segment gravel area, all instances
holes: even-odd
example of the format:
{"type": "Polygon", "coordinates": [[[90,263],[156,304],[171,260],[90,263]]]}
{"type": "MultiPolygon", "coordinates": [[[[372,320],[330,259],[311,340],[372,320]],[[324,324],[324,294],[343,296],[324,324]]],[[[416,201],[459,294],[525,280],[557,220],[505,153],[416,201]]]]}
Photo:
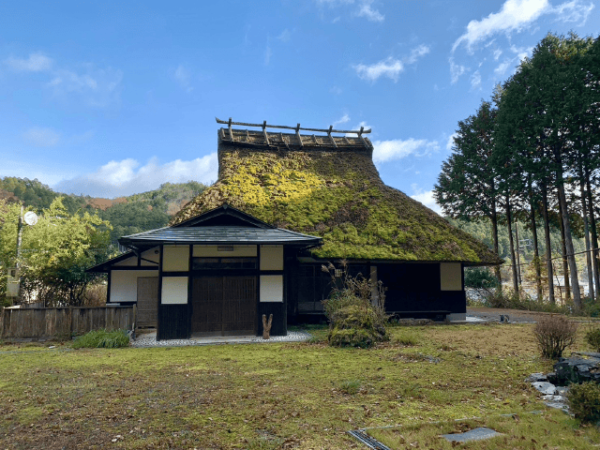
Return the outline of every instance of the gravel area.
{"type": "Polygon", "coordinates": [[[300,342],[309,340],[312,336],[308,333],[299,331],[289,331],[287,336],[273,336],[269,339],[265,340],[260,336],[222,336],[182,339],[163,340],[159,341],[156,340],[156,332],[139,334],[135,340],[131,342],[131,347],[160,347],[183,346],[194,346],[224,344],[245,344],[295,342],[300,342]]]}
{"type": "Polygon", "coordinates": [[[509,309],[502,309],[479,307],[467,308],[467,318],[471,317],[482,320],[492,322],[500,322],[500,315],[509,315],[509,323],[536,323],[537,317],[548,314],[549,313],[544,313],[529,311],[509,309]]]}

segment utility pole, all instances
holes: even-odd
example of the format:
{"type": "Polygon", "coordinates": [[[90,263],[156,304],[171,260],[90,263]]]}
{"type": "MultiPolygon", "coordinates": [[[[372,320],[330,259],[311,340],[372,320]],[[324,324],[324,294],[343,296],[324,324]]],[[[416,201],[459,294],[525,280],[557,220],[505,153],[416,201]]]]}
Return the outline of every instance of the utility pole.
{"type": "Polygon", "coordinates": [[[519,282],[519,285],[522,285],[521,270],[520,253],[520,249],[518,221],[515,222],[516,228],[515,227],[516,234],[517,254],[517,270],[519,282]]]}
{"type": "Polygon", "coordinates": [[[18,224],[17,237],[16,260],[16,265],[15,263],[16,271],[16,275],[18,279],[17,298],[19,301],[21,298],[21,283],[20,264],[21,250],[22,238],[23,222],[23,218],[24,206],[22,205],[21,207],[18,224]]]}

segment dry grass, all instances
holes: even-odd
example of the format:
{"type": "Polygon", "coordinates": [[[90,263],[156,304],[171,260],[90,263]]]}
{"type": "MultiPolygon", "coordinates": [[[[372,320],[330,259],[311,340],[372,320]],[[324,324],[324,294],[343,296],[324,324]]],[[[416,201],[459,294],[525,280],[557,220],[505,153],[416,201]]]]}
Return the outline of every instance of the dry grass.
{"type": "MultiPolygon", "coordinates": [[[[279,448],[320,449],[362,448],[344,433],[350,429],[484,416],[514,412],[523,418],[532,410],[545,410],[538,394],[523,380],[529,373],[550,370],[551,362],[539,358],[531,326],[504,326],[411,327],[417,343],[407,348],[399,339],[370,350],[331,348],[323,344],[276,344],[116,350],[102,349],[79,350],[10,346],[0,348],[0,448],[128,448],[274,449],[279,448]],[[360,380],[360,388],[353,396],[342,390],[346,380],[360,380]]],[[[565,414],[547,414],[533,417],[528,433],[535,428],[555,430],[569,440],[581,432],[583,437],[599,443],[599,433],[591,429],[579,430],[565,414]]],[[[402,328],[392,328],[392,338],[405,332],[402,328]]]]}

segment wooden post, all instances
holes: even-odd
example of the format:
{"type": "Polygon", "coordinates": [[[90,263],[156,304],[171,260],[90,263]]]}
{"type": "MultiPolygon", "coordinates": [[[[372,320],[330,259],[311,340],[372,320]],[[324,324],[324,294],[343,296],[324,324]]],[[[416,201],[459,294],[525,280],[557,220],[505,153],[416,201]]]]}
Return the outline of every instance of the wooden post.
{"type": "Polygon", "coordinates": [[[232,118],[229,118],[228,126],[229,136],[232,142],[234,141],[233,135],[232,132],[232,118]]]}
{"type": "Polygon", "coordinates": [[[268,321],[265,314],[262,315],[263,333],[263,339],[270,339],[270,331],[272,326],[273,314],[270,314],[268,321]]]}
{"type": "Polygon", "coordinates": [[[267,125],[267,121],[265,120],[263,123],[263,132],[266,144],[268,145],[266,146],[270,146],[270,144],[268,134],[266,130],[267,125]]]}
{"type": "Polygon", "coordinates": [[[335,149],[337,146],[334,139],[331,134],[333,127],[331,124],[330,127],[328,131],[328,134],[330,141],[335,149]]]}
{"type": "Polygon", "coordinates": [[[300,147],[302,148],[303,147],[303,143],[302,138],[299,132],[300,128],[300,123],[298,123],[296,129],[296,135],[298,139],[300,147]]]}

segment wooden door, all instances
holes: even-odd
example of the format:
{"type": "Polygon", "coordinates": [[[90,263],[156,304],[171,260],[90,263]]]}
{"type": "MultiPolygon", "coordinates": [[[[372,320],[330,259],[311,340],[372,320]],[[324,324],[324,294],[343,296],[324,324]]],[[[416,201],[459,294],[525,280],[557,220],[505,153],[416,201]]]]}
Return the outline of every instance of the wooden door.
{"type": "Polygon", "coordinates": [[[219,277],[201,277],[193,279],[192,298],[193,305],[192,320],[192,333],[229,334],[236,332],[254,333],[256,316],[256,276],[221,276],[219,277]]]}
{"type": "Polygon", "coordinates": [[[158,305],[158,277],[140,277],[137,281],[137,327],[157,327],[158,305]]]}
{"type": "Polygon", "coordinates": [[[251,333],[255,332],[256,305],[256,277],[252,276],[234,276],[230,277],[224,277],[223,314],[223,332],[242,331],[251,333]]]}

